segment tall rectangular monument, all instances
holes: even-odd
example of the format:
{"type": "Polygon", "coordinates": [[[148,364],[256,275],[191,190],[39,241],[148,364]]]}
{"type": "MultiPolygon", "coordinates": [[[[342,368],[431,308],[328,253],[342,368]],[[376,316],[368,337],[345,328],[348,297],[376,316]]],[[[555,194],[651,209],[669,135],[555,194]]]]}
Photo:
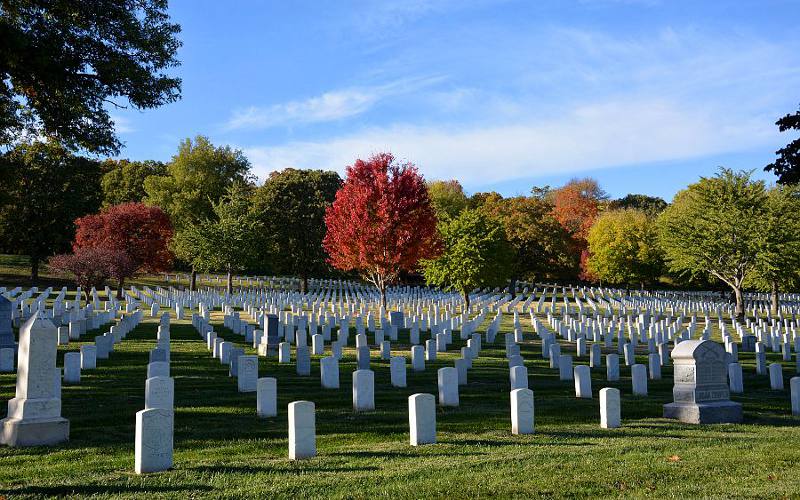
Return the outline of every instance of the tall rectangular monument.
{"type": "Polygon", "coordinates": [[[20,327],[16,397],[8,401],[8,417],[0,421],[0,443],[10,446],[27,446],[50,445],[68,440],[69,432],[69,421],[61,417],[61,400],[54,383],[56,378],[57,328],[48,320],[40,317],[36,312],[20,327]]]}

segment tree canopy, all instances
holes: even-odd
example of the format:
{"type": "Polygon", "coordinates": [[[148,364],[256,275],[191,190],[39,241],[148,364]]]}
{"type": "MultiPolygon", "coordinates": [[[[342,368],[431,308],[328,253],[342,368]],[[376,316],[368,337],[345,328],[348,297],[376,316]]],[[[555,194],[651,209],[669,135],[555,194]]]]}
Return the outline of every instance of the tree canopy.
{"type": "Polygon", "coordinates": [[[464,209],[468,206],[468,199],[460,183],[456,180],[436,180],[427,182],[428,191],[430,199],[438,218],[455,217],[464,209]]]}
{"type": "Polygon", "coordinates": [[[180,144],[178,152],[167,165],[166,175],[153,175],[146,178],[144,185],[147,195],[145,201],[149,204],[157,205],[169,214],[177,231],[195,221],[212,218],[214,214],[213,205],[225,195],[227,189],[235,183],[246,183],[252,181],[249,161],[241,151],[227,147],[215,147],[206,136],[197,136],[194,140],[186,139],[180,144]]]}
{"type": "MultiPolygon", "coordinates": [[[[780,184],[795,184],[800,182],[800,138],[797,138],[776,152],[778,156],[776,160],[765,167],[765,171],[771,171],[778,176],[780,184]]],[[[800,110],[792,114],[788,114],[781,118],[776,123],[780,132],[785,132],[791,130],[800,131],[800,110]]]]}
{"type": "Polygon", "coordinates": [[[99,163],[93,160],[73,155],[54,141],[20,144],[0,157],[0,245],[8,252],[30,256],[32,280],[38,279],[39,263],[55,253],[67,251],[75,233],[74,220],[83,215],[97,211],[101,204],[100,171],[99,163]]]}
{"type": "Polygon", "coordinates": [[[678,193],[671,204],[659,217],[657,223],[659,241],[664,252],[666,262],[672,272],[709,275],[727,284],[734,292],[737,316],[743,314],[742,286],[744,281],[757,267],[766,210],[766,190],[763,181],[753,181],[749,172],[735,172],[729,169],[722,169],[715,177],[705,178],[678,193]]]}
{"type": "Polygon", "coordinates": [[[655,197],[642,194],[629,194],[624,197],[610,202],[609,209],[635,209],[640,210],[651,216],[656,216],[662,212],[668,205],[665,200],[659,197],[655,197]]]}
{"type": "Polygon", "coordinates": [[[505,237],[513,251],[513,260],[510,293],[515,294],[516,280],[522,278],[533,280],[574,276],[578,265],[578,260],[573,251],[571,236],[558,222],[552,213],[553,205],[547,197],[529,197],[519,196],[511,198],[487,198],[481,208],[500,223],[505,232],[505,237]]]}
{"type": "Polygon", "coordinates": [[[457,217],[444,219],[438,223],[438,229],[442,243],[442,253],[436,258],[422,261],[423,272],[427,283],[449,290],[461,292],[469,308],[469,292],[477,287],[501,284],[511,275],[512,251],[505,237],[505,231],[501,223],[485,215],[480,209],[464,209],[457,217]]]}
{"type": "Polygon", "coordinates": [[[390,153],[380,153],[366,161],[358,160],[347,168],[346,180],[337,193],[334,203],[327,209],[325,219],[327,230],[323,243],[331,264],[342,271],[357,271],[380,290],[384,307],[386,287],[397,279],[401,271],[416,271],[420,259],[436,257],[439,249],[435,214],[423,179],[412,164],[398,164],[390,153]]]}
{"type": "Polygon", "coordinates": [[[165,71],[178,65],[176,55],[181,43],[176,37],[181,28],[167,16],[167,0],[105,0],[58,2],[43,0],[3,0],[0,10],[0,105],[0,144],[13,144],[21,135],[54,137],[68,150],[84,149],[96,153],[117,153],[121,145],[115,134],[113,121],[107,107],[154,108],[179,99],[181,80],[167,75],[165,71]]]}
{"type": "Polygon", "coordinates": [[[594,278],[589,271],[587,262],[588,258],[587,239],[588,233],[600,211],[602,202],[607,199],[607,195],[600,187],[596,180],[589,178],[573,179],[563,186],[552,191],[548,196],[552,199],[554,216],[561,225],[572,237],[573,253],[579,257],[580,269],[579,278],[590,280],[594,278]]]}
{"type": "Polygon", "coordinates": [[[144,184],[146,179],[152,175],[167,175],[167,166],[163,162],[149,160],[143,161],[117,160],[109,159],[100,164],[104,173],[101,182],[103,193],[103,206],[115,205],[128,202],[142,202],[146,195],[144,184]]]}
{"type": "Polygon", "coordinates": [[[778,292],[797,285],[800,280],[800,187],[796,185],[785,186],[777,185],[768,191],[764,216],[762,220],[756,269],[746,282],[756,288],[771,292],[772,311],[776,314],[779,306],[778,299],[778,292]]]}
{"type": "Polygon", "coordinates": [[[256,250],[257,234],[262,228],[250,209],[250,198],[252,187],[241,182],[228,187],[220,200],[212,204],[213,217],[191,223],[176,235],[175,248],[181,249],[183,255],[187,256],[194,269],[202,272],[221,271],[227,272],[227,291],[232,294],[232,273],[244,270],[252,264],[257,254],[256,250]]]}
{"type": "Polygon", "coordinates": [[[639,285],[643,287],[657,280],[663,269],[663,262],[654,221],[643,210],[627,209],[606,211],[598,217],[588,234],[589,256],[587,263],[590,272],[603,282],[618,285],[639,285]]]}
{"type": "Polygon", "coordinates": [[[108,207],[99,213],[82,217],[75,221],[77,227],[73,249],[78,250],[84,248],[106,248],[128,257],[131,266],[117,268],[117,273],[111,276],[119,281],[119,296],[124,285],[124,280],[139,271],[154,272],[167,271],[171,266],[173,257],[168,246],[173,235],[173,229],[169,218],[160,208],[132,202],[108,207]]]}
{"type": "Polygon", "coordinates": [[[307,288],[308,277],[326,275],[330,270],[322,244],[326,232],[325,213],[334,200],[342,181],[337,173],[332,171],[287,169],[281,172],[273,172],[262,186],[255,190],[253,197],[253,210],[262,227],[260,245],[263,261],[269,262],[272,272],[300,276],[304,292],[307,288]]]}

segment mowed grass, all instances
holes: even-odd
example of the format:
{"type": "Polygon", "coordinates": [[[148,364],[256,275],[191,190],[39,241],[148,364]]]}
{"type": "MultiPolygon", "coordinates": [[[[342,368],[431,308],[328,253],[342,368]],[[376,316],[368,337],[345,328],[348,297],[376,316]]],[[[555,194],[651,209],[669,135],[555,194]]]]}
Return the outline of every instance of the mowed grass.
{"type": "MultiPolygon", "coordinates": [[[[80,386],[63,386],[62,415],[71,421],[70,442],[56,447],[16,448],[0,447],[0,494],[15,498],[60,495],[94,495],[104,497],[306,497],[351,498],[632,496],[669,497],[797,497],[800,493],[800,429],[789,411],[788,377],[794,375],[794,362],[784,364],[787,390],[770,391],[767,377],[756,377],[752,353],[742,354],[746,395],[733,398],[745,405],[744,425],[691,426],[660,418],[663,404],[671,401],[672,366],[664,366],[662,381],[649,381],[649,397],[631,397],[629,368],[622,366],[620,382],[605,383],[605,369],[592,371],[594,400],[576,400],[572,382],[559,382],[557,370],[550,370],[526,318],[523,323],[528,340],[521,347],[535,395],[536,434],[516,437],[510,434],[508,370],[499,334],[496,345],[486,345],[469,374],[469,385],[460,387],[461,407],[437,411],[438,444],[418,447],[408,445],[407,396],[421,391],[436,394],[436,369],[452,365],[462,344],[454,333],[454,346],[420,374],[408,370],[408,389],[390,386],[388,361],[380,361],[373,350],[376,412],[356,414],[352,411],[351,372],[355,370],[354,337],[340,365],[340,390],[322,390],[319,381],[319,357],[313,357],[311,377],[297,377],[293,365],[279,365],[276,358],[260,358],[260,375],[278,378],[279,415],[275,418],[258,419],[254,394],[239,394],[226,366],[211,358],[198,334],[187,321],[171,323],[171,369],[175,382],[175,467],[167,472],[141,476],[134,474],[134,414],[143,407],[148,351],[155,346],[157,323],[148,317],[94,370],[83,372],[80,386]],[[287,403],[298,400],[312,400],[316,405],[318,457],[303,461],[288,461],[287,403]],[[611,430],[599,428],[599,388],[616,386],[623,392],[623,428],[611,430]]],[[[0,374],[1,404],[14,395],[15,375],[0,374]]],[[[217,332],[243,346],[243,339],[222,327],[218,312],[213,318],[217,332]]],[[[392,353],[409,355],[408,332],[402,331],[392,353]]],[[[81,342],[59,348],[59,366],[65,352],[78,350],[81,342]]],[[[512,331],[511,316],[507,314],[501,332],[512,331]]],[[[89,343],[97,332],[88,332],[80,341],[89,343]]],[[[769,362],[778,362],[781,355],[768,353],[769,362]]],[[[638,361],[646,364],[646,352],[640,351],[638,361]]],[[[564,342],[561,353],[575,352],[564,342]]],[[[588,357],[574,362],[588,364],[588,357]]]]}

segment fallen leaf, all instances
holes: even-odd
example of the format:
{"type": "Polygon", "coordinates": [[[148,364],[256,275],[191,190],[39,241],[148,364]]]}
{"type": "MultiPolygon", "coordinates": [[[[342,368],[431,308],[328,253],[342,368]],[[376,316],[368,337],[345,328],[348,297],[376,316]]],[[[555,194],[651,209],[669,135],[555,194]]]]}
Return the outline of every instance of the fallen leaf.
{"type": "Polygon", "coordinates": [[[673,455],[669,457],[666,459],[670,462],[677,462],[681,461],[681,457],[680,457],[677,455],[673,455]]]}

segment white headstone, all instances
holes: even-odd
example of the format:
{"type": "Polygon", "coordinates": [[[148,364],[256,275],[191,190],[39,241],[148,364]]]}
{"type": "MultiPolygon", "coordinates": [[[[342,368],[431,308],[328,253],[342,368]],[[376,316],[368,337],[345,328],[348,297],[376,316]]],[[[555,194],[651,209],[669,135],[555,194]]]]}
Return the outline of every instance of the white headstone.
{"type": "Polygon", "coordinates": [[[601,428],[618,428],[621,424],[621,410],[620,391],[615,388],[604,388],[600,390],[600,402],[601,428]]]}
{"type": "Polygon", "coordinates": [[[579,365],[574,367],[574,375],[575,395],[577,398],[592,399],[591,374],[591,370],[589,366],[585,365],[579,365]]]}
{"type": "Polygon", "coordinates": [[[258,356],[253,355],[238,356],[237,379],[238,392],[242,393],[257,392],[258,370],[258,356]]]}
{"type": "Polygon", "coordinates": [[[328,356],[320,359],[320,370],[321,384],[323,388],[332,389],[338,389],[340,385],[339,382],[339,367],[338,360],[333,356],[328,356]]]}
{"type": "Polygon", "coordinates": [[[528,389],[528,369],[524,366],[515,366],[510,369],[510,378],[511,390],[522,389],[528,389]]]}
{"type": "Polygon", "coordinates": [[[92,369],[96,369],[96,354],[97,350],[95,345],[83,344],[80,349],[81,361],[81,369],[85,370],[92,369]]]}
{"type": "Polygon", "coordinates": [[[768,368],[770,380],[770,386],[772,390],[783,390],[784,386],[782,370],[781,364],[777,363],[771,363],[768,368]]]}
{"type": "Polygon", "coordinates": [[[390,361],[390,377],[392,386],[402,388],[406,387],[406,361],[404,356],[393,356],[390,361]]]}
{"type": "Polygon", "coordinates": [[[259,378],[257,384],[257,415],[262,418],[273,417],[277,416],[277,379],[269,377],[265,377],[263,378],[259,378]]]}
{"type": "Polygon", "coordinates": [[[297,401],[288,404],[289,440],[289,459],[296,460],[310,458],[316,456],[316,437],[315,414],[315,406],[313,402],[307,401],[297,401]]]}
{"type": "Polygon", "coordinates": [[[521,434],[532,434],[534,431],[534,395],[532,390],[525,388],[519,388],[511,391],[511,408],[512,434],[518,435],[521,434]]]}
{"type": "Polygon", "coordinates": [[[173,467],[173,436],[174,414],[172,410],[158,408],[142,410],[136,413],[135,440],[135,472],[138,474],[163,471],[173,467]]]}
{"type": "Polygon", "coordinates": [[[431,444],[436,442],[436,406],[435,397],[431,394],[418,393],[408,397],[409,413],[410,441],[411,446],[416,446],[426,444],[431,444]]]}
{"type": "Polygon", "coordinates": [[[375,409],[374,398],[374,372],[370,370],[355,370],[352,375],[353,407],[355,411],[370,411],[375,409]]]}
{"type": "Polygon", "coordinates": [[[632,390],[633,394],[637,396],[647,396],[647,366],[640,364],[635,364],[631,366],[632,390]]]}
{"type": "Polygon", "coordinates": [[[452,367],[445,367],[440,369],[437,371],[439,398],[439,406],[446,406],[455,407],[459,406],[458,372],[456,368],[452,367]]]}
{"type": "Polygon", "coordinates": [[[160,409],[173,410],[174,406],[174,381],[171,377],[157,376],[146,379],[145,396],[145,409],[160,409]]]}

